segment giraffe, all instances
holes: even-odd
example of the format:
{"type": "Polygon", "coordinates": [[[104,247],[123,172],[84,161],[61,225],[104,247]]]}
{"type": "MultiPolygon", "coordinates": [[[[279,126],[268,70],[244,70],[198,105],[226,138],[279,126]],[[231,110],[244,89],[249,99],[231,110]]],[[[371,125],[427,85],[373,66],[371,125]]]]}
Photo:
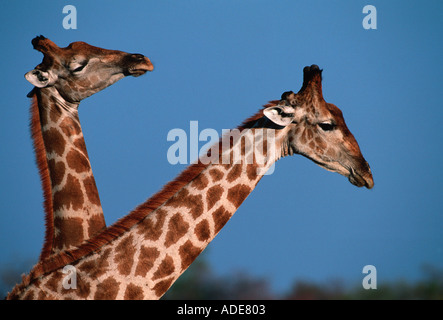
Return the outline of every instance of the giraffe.
{"type": "Polygon", "coordinates": [[[297,94],[291,91],[284,93],[281,99],[271,101],[236,129],[241,134],[236,137],[230,133],[223,138],[195,163],[191,165],[161,190],[106,230],[78,248],[60,253],[38,263],[8,295],[7,299],[159,299],[220,231],[251,192],[269,168],[279,159],[292,154],[304,155],[323,168],[346,176],[352,184],[370,189],[374,184],[370,167],[364,158],[354,137],[346,126],[342,113],[335,105],[327,103],[322,96],[321,76],[322,72],[316,65],[304,68],[303,86],[297,94]],[[67,288],[63,284],[67,276],[63,269],[68,265],[74,271],[76,279],[76,289],[67,288]],[[242,161],[234,160],[234,153],[240,151],[242,161]]]}
{"type": "Polygon", "coordinates": [[[149,59],[139,54],[130,54],[120,51],[101,49],[82,42],[75,42],[64,48],[60,48],[52,41],[42,36],[38,36],[32,40],[33,47],[44,54],[43,62],[34,69],[25,74],[25,78],[36,87],[27,96],[32,98],[31,109],[31,130],[37,162],[43,188],[46,229],[44,245],[40,257],[40,261],[57,252],[79,245],[85,240],[100,232],[106,227],[100,200],[87,151],[79,119],[78,110],[80,101],[91,95],[104,89],[127,75],[138,76],[154,69],[149,59]]]}

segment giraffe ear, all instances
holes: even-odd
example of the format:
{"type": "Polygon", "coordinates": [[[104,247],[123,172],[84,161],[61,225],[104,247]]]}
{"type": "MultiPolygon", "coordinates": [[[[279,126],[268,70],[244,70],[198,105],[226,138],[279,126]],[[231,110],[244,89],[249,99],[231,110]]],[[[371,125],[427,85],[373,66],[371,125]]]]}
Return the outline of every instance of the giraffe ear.
{"type": "Polygon", "coordinates": [[[50,77],[49,73],[41,70],[35,69],[34,69],[25,74],[25,77],[30,83],[39,88],[42,88],[48,86],[50,77]]]}
{"type": "Polygon", "coordinates": [[[294,110],[292,107],[286,106],[272,106],[272,107],[265,108],[263,112],[266,117],[274,123],[278,125],[283,127],[287,126],[293,122],[294,118],[294,110]]]}

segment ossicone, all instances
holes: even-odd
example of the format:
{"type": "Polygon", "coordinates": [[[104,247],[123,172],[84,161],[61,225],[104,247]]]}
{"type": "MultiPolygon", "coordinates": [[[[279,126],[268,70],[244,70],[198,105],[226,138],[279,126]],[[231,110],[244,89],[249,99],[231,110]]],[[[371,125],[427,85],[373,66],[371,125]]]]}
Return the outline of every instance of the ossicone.
{"type": "Polygon", "coordinates": [[[314,64],[310,66],[306,66],[303,70],[303,83],[302,87],[299,92],[300,93],[308,89],[309,88],[314,89],[318,94],[322,95],[322,69],[320,69],[318,65],[314,64]]]}
{"type": "Polygon", "coordinates": [[[314,65],[304,67],[303,72],[303,80],[304,84],[309,82],[318,75],[319,76],[319,80],[321,81],[322,69],[320,69],[318,65],[312,64],[314,65]]]}
{"type": "Polygon", "coordinates": [[[49,39],[41,35],[36,37],[31,41],[34,49],[43,53],[46,53],[50,51],[50,49],[55,49],[59,47],[49,39]]]}

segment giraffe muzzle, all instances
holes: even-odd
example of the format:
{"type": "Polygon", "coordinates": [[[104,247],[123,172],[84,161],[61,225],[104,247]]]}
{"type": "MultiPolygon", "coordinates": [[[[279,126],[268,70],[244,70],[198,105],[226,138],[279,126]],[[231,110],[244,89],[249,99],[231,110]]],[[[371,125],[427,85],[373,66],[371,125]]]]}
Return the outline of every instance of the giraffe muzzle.
{"type": "Polygon", "coordinates": [[[374,185],[373,177],[371,171],[368,166],[368,171],[364,173],[357,172],[354,168],[350,168],[350,172],[348,178],[350,182],[354,185],[358,187],[365,187],[369,189],[372,189],[374,185]]]}
{"type": "Polygon", "coordinates": [[[136,77],[140,76],[144,74],[149,71],[153,71],[154,67],[150,60],[147,57],[140,54],[129,54],[127,58],[126,58],[128,65],[125,75],[130,75],[136,77]]]}

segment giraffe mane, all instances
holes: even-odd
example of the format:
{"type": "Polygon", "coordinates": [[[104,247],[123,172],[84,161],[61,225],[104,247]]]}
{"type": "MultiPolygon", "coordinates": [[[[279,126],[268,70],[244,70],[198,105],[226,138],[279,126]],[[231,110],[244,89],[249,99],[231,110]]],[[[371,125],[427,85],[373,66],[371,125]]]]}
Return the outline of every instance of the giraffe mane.
{"type": "MultiPolygon", "coordinates": [[[[99,250],[103,246],[111,242],[121,236],[131,228],[138,224],[152,212],[155,210],[201,173],[208,165],[198,161],[189,166],[174,179],[167,183],[163,188],[137,207],[124,217],[119,220],[99,234],[88,240],[76,248],[63,251],[38,262],[33,268],[28,275],[24,276],[21,283],[14,288],[8,296],[18,295],[23,289],[39,277],[63,267],[99,250]]],[[[277,105],[280,100],[272,100],[251,117],[245,120],[237,129],[241,131],[245,129],[250,128],[254,125],[255,121],[263,117],[263,110],[267,107],[277,105]]],[[[219,142],[221,149],[221,139],[219,142]]]]}
{"type": "Polygon", "coordinates": [[[43,137],[41,129],[40,114],[38,106],[38,100],[35,88],[28,96],[32,98],[30,110],[30,128],[37,165],[42,187],[44,200],[43,204],[45,215],[45,234],[43,247],[40,256],[40,260],[43,260],[49,256],[51,251],[54,230],[53,217],[52,189],[51,185],[48,165],[43,137]]]}

